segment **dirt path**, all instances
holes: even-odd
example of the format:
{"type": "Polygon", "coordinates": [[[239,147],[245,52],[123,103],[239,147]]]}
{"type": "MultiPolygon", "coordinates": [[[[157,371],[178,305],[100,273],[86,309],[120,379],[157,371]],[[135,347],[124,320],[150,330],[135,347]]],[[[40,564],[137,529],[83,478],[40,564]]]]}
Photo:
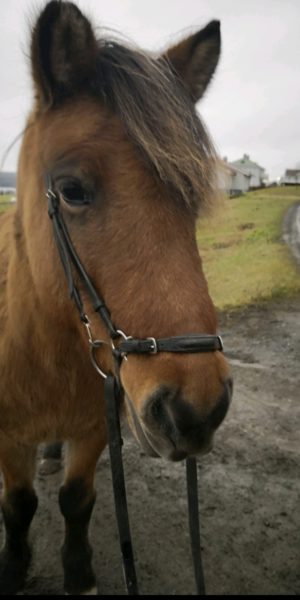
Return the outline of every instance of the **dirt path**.
{"type": "MultiPolygon", "coordinates": [[[[299,368],[300,346],[300,299],[251,309],[222,316],[220,325],[235,381],[234,401],[228,419],[218,434],[214,452],[199,462],[203,540],[203,556],[208,594],[225,595],[296,595],[300,593],[300,488],[299,473],[300,385],[299,368]]],[[[187,524],[184,464],[175,465],[148,459],[132,439],[128,437],[124,451],[132,529],[141,594],[167,595],[194,594],[187,524]]],[[[59,553],[63,529],[57,501],[58,489],[61,477],[60,473],[36,479],[40,502],[32,533],[35,552],[25,594],[62,595],[62,571],[59,553]]],[[[92,522],[91,535],[94,548],[94,562],[101,594],[120,595],[124,591],[112,500],[108,457],[106,453],[99,462],[97,476],[98,499],[92,522]]]]}

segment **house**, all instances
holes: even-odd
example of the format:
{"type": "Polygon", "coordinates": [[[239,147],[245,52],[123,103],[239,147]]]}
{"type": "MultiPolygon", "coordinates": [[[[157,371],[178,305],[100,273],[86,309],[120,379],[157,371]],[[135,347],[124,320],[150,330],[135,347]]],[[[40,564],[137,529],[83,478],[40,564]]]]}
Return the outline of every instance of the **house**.
{"type": "Polygon", "coordinates": [[[232,197],[249,191],[250,187],[250,183],[251,175],[242,169],[238,168],[232,163],[228,162],[227,158],[224,158],[218,165],[217,173],[218,187],[232,197]]]}
{"type": "Polygon", "coordinates": [[[300,169],[287,169],[284,176],[281,179],[281,184],[284,185],[300,185],[300,169]]]}
{"type": "Polygon", "coordinates": [[[246,173],[251,175],[250,182],[250,189],[253,189],[262,187],[266,184],[268,177],[267,177],[265,169],[257,164],[251,160],[249,155],[244,154],[243,158],[232,162],[231,165],[246,172],[246,173]]]}
{"type": "Polygon", "coordinates": [[[0,193],[1,195],[6,194],[14,194],[15,196],[16,190],[16,174],[12,172],[0,172],[0,193]]]}

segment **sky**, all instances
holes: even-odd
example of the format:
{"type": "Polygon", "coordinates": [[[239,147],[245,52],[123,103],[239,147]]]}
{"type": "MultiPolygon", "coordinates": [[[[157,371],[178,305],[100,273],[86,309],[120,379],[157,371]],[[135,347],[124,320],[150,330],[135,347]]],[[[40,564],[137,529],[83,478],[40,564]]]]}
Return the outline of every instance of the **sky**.
{"type": "MultiPolygon", "coordinates": [[[[77,0],[77,5],[87,13],[98,27],[108,27],[118,31],[138,44],[144,49],[155,50],[163,49],[177,40],[203,27],[211,20],[216,18],[221,20],[222,36],[222,56],[213,81],[197,108],[207,126],[221,156],[231,161],[239,159],[245,154],[265,168],[272,182],[283,175],[286,169],[300,164],[300,0],[77,0]]],[[[0,164],[8,144],[23,130],[32,100],[32,91],[28,53],[30,38],[30,20],[45,4],[45,0],[0,0],[0,164]]],[[[19,146],[15,145],[5,162],[4,170],[15,170],[19,146]]]]}

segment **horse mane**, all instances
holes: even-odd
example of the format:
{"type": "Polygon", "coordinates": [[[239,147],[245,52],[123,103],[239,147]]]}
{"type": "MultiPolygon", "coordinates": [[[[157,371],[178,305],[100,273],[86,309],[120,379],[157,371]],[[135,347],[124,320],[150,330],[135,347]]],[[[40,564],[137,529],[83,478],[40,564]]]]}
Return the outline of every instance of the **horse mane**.
{"type": "Polygon", "coordinates": [[[122,121],[130,138],[142,154],[147,163],[169,189],[173,198],[177,198],[182,204],[194,213],[198,213],[199,208],[208,204],[215,191],[214,177],[216,156],[213,145],[189,95],[165,58],[156,59],[135,48],[127,47],[116,41],[102,40],[99,42],[99,54],[96,79],[93,83],[94,89],[122,121]]]}

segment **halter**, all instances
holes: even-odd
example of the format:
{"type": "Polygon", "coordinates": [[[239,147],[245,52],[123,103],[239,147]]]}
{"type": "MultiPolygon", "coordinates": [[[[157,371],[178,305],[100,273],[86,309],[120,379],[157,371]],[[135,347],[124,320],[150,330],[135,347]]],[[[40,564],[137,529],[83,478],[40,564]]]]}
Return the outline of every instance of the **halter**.
{"type": "MultiPolygon", "coordinates": [[[[99,296],[80,260],[71,241],[67,228],[59,208],[59,199],[52,186],[51,177],[46,175],[46,184],[49,216],[52,221],[54,237],[67,281],[70,298],[74,301],[81,320],[87,331],[92,363],[98,373],[104,380],[104,398],[105,402],[110,456],[116,513],[126,586],[129,595],[138,595],[138,588],[129,523],[122,455],[122,441],[119,417],[119,407],[124,391],[120,379],[120,368],[123,360],[131,354],[144,355],[154,355],[162,352],[181,353],[195,353],[223,351],[223,344],[220,336],[196,334],[158,339],[152,337],[141,339],[128,336],[112,323],[109,311],[104,302],[99,296]],[[94,311],[100,318],[107,330],[111,341],[111,350],[114,362],[114,373],[105,374],[96,361],[96,350],[108,342],[93,338],[90,322],[83,309],[83,304],[79,290],[74,281],[73,271],[75,271],[88,295],[94,311]]],[[[201,554],[198,500],[197,466],[195,458],[187,458],[186,469],[190,534],[195,576],[198,595],[205,595],[205,588],[201,554]]]]}

